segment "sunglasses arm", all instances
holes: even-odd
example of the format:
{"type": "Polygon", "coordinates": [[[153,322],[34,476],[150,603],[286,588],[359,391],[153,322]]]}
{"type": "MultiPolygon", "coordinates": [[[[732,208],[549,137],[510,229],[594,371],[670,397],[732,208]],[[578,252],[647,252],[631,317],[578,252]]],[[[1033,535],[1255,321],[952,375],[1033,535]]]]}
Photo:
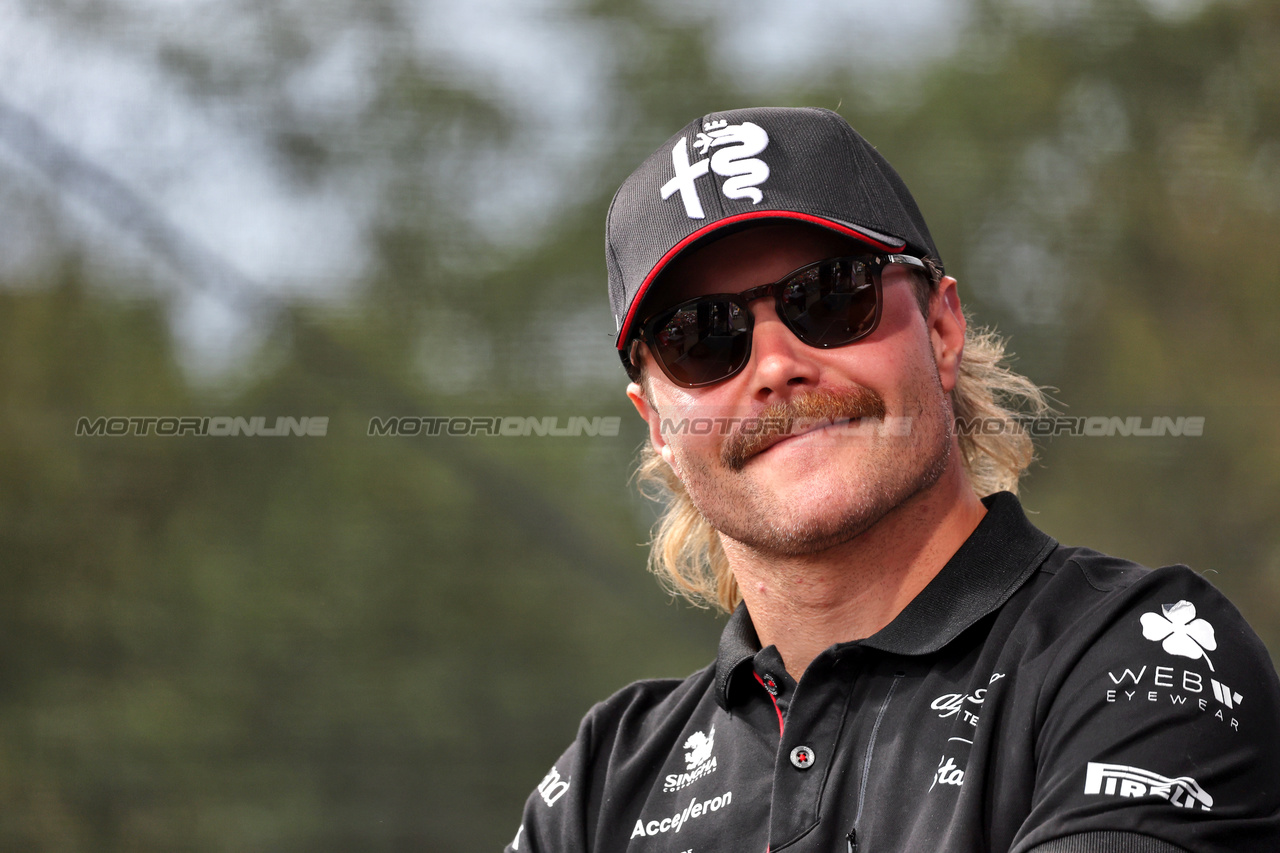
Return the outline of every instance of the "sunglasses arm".
{"type": "Polygon", "coordinates": [[[927,270],[926,264],[918,258],[908,255],[894,254],[890,254],[885,256],[887,263],[893,263],[916,267],[923,270],[927,270]]]}
{"type": "Polygon", "coordinates": [[[630,342],[625,345],[618,352],[624,368],[631,381],[639,383],[641,379],[641,372],[639,366],[633,359],[636,347],[641,341],[637,338],[633,338],[630,342]]]}

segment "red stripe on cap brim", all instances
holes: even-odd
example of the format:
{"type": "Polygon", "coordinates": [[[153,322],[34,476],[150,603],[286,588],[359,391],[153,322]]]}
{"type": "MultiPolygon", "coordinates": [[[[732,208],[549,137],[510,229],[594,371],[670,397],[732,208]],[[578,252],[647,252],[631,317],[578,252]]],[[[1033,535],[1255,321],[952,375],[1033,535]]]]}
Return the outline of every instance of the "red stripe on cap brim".
{"type": "Polygon", "coordinates": [[[847,224],[813,215],[791,211],[768,210],[747,212],[720,219],[685,237],[663,255],[645,278],[632,300],[619,332],[616,349],[623,350],[637,310],[652,283],[671,261],[694,242],[723,227],[754,219],[783,219],[807,222],[850,237],[879,250],[890,252],[900,252],[906,248],[905,241],[895,244],[889,244],[875,239],[847,224]]]}

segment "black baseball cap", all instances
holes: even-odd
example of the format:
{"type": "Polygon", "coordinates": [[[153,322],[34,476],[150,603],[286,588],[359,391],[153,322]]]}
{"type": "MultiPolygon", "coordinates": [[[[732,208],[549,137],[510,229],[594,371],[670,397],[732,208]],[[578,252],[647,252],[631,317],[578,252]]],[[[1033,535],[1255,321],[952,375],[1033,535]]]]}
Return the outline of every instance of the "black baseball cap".
{"type": "Polygon", "coordinates": [[[694,120],[655,151],[624,181],[612,200],[606,220],[606,253],[611,304],[618,330],[617,347],[622,351],[641,320],[637,309],[654,281],[672,260],[692,247],[757,222],[783,220],[807,222],[856,239],[876,251],[930,258],[941,267],[941,259],[917,204],[893,167],[837,113],[825,109],[764,107],[712,113],[694,120]]]}

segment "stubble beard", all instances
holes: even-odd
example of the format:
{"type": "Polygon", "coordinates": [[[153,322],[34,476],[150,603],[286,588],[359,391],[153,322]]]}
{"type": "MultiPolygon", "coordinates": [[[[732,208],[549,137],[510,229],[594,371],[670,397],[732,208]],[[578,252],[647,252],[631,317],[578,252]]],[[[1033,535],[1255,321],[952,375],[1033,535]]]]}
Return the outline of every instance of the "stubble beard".
{"type": "Polygon", "coordinates": [[[794,557],[817,553],[845,543],[864,533],[897,507],[936,484],[950,463],[952,436],[950,406],[935,373],[909,390],[905,415],[909,429],[904,436],[883,429],[884,401],[868,388],[817,392],[771,408],[761,415],[788,420],[813,419],[818,411],[833,422],[853,417],[864,418],[859,432],[835,438],[866,444],[856,464],[833,474],[822,506],[814,506],[814,498],[788,506],[783,497],[754,479],[746,466],[762,438],[729,436],[716,462],[680,455],[685,489],[704,518],[721,534],[765,556],[794,557]],[[843,505],[825,513],[836,502],[843,505]]]}

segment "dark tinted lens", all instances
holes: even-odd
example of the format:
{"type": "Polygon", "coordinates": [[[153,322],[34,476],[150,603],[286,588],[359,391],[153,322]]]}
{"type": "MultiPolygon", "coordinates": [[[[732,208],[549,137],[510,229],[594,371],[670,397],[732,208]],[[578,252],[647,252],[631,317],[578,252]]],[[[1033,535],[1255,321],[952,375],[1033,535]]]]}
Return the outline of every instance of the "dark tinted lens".
{"type": "Polygon", "coordinates": [[[871,263],[856,259],[844,259],[813,266],[790,279],[780,288],[779,299],[780,309],[791,327],[800,339],[811,345],[825,347],[844,345],[867,334],[874,328],[877,316],[877,296],[871,263]]]}
{"type": "Polygon", "coordinates": [[[698,385],[717,381],[734,372],[745,362],[749,351],[749,321],[747,313],[737,304],[727,299],[712,298],[685,304],[659,318],[653,326],[651,349],[672,378],[687,385],[698,385]]]}

